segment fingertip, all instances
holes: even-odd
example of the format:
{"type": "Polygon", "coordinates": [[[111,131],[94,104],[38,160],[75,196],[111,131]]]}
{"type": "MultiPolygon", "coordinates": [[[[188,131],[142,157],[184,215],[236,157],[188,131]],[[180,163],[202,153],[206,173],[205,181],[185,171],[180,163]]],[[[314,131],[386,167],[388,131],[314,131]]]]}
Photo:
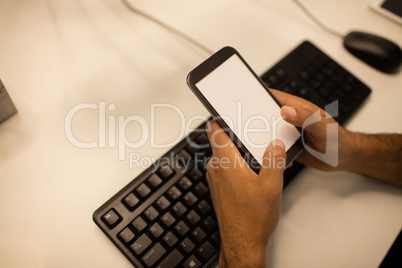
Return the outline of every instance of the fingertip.
{"type": "Polygon", "coordinates": [[[276,139],[271,141],[266,150],[263,158],[262,163],[261,173],[262,175],[267,174],[267,172],[270,174],[277,174],[279,179],[281,174],[283,175],[283,171],[285,170],[286,164],[286,147],[284,143],[280,140],[276,139]]]}
{"type": "Polygon", "coordinates": [[[275,158],[279,157],[286,158],[286,147],[284,143],[280,140],[278,139],[274,139],[276,140],[272,140],[267,147],[264,154],[264,159],[270,159],[273,157],[275,158]]]}
{"type": "Polygon", "coordinates": [[[270,144],[273,147],[280,147],[285,150],[286,150],[286,146],[285,145],[281,140],[277,139],[273,140],[272,140],[270,144]]]}
{"type": "Polygon", "coordinates": [[[281,111],[281,115],[288,118],[292,118],[296,116],[297,114],[297,112],[295,108],[294,107],[286,106],[282,106],[281,111]]]}

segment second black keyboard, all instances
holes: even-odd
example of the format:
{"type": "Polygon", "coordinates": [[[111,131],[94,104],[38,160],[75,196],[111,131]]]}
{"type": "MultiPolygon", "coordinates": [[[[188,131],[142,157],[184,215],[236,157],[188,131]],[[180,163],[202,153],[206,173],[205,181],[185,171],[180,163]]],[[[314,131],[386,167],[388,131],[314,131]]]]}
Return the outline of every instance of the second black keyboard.
{"type": "MultiPolygon", "coordinates": [[[[191,268],[202,267],[210,267],[216,264],[219,255],[220,243],[219,230],[205,176],[207,162],[211,154],[204,123],[158,160],[156,164],[144,171],[93,213],[93,219],[98,226],[129,260],[135,267],[187,267],[191,268]]],[[[322,108],[335,101],[339,101],[339,115],[336,119],[340,124],[344,123],[367,97],[371,91],[367,86],[308,41],[306,40],[260,77],[269,86],[309,100],[322,108]]],[[[284,176],[284,187],[288,184],[304,166],[296,163],[287,169],[284,176]]]]}

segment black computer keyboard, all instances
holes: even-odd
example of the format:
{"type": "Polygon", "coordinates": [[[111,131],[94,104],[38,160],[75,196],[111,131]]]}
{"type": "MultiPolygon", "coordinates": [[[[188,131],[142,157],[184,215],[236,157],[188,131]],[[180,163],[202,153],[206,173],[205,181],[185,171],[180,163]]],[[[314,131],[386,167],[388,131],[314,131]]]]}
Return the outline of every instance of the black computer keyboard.
{"type": "MultiPolygon", "coordinates": [[[[135,267],[210,267],[216,263],[219,255],[220,243],[219,230],[205,176],[207,160],[211,155],[204,123],[175,146],[154,165],[144,171],[97,210],[93,213],[93,220],[135,267]]],[[[339,116],[336,118],[341,125],[345,122],[371,92],[368,87],[309,42],[305,41],[291,52],[273,67],[260,77],[270,88],[276,88],[309,100],[321,107],[338,100],[339,104],[339,116]]],[[[284,186],[288,184],[304,166],[296,163],[292,167],[287,169],[284,176],[284,186]]]]}

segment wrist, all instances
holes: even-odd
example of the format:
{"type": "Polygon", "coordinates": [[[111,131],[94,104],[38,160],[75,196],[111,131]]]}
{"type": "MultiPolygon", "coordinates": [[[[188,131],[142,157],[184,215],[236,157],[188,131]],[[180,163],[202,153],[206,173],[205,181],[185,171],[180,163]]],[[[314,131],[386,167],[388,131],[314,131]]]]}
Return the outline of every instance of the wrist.
{"type": "Polygon", "coordinates": [[[339,149],[340,153],[339,157],[340,161],[339,170],[351,172],[356,172],[357,167],[362,161],[362,155],[361,155],[363,143],[362,136],[360,133],[353,132],[346,130],[345,136],[343,134],[344,139],[339,149]]]}
{"type": "Polygon", "coordinates": [[[266,268],[266,253],[267,247],[260,247],[260,248],[252,246],[252,247],[248,246],[248,249],[244,248],[236,252],[222,246],[220,255],[219,260],[219,268],[246,268],[250,267],[255,268],[266,268]]]}

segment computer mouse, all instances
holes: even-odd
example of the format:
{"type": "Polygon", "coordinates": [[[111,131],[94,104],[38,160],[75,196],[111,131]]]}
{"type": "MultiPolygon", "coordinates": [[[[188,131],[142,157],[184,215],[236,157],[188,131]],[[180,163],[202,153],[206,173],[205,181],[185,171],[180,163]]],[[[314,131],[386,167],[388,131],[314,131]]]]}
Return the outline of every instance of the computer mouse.
{"type": "Polygon", "coordinates": [[[343,40],[343,44],[346,49],[352,54],[358,58],[365,62],[374,68],[385,73],[395,73],[399,71],[401,67],[402,61],[402,52],[400,47],[396,44],[391,41],[381,37],[371,34],[363,32],[353,31],[346,35],[343,40]]]}

